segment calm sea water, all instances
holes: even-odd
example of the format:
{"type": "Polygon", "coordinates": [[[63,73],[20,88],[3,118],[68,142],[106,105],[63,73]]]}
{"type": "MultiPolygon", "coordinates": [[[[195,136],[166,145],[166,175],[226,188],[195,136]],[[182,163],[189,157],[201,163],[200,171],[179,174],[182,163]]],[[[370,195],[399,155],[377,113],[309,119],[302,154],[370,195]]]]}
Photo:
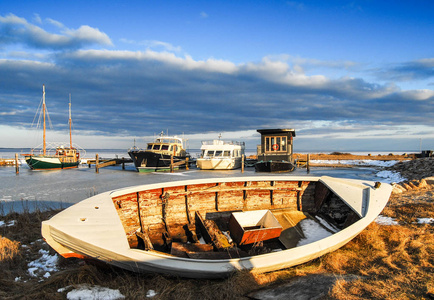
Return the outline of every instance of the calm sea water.
{"type": "MultiPolygon", "coordinates": [[[[31,171],[24,161],[20,166],[20,171],[18,176],[15,172],[15,166],[0,167],[0,215],[13,211],[20,212],[24,209],[32,211],[35,207],[42,210],[52,208],[64,208],[96,194],[115,189],[142,184],[205,178],[211,177],[216,178],[220,177],[257,176],[264,175],[264,173],[256,173],[252,167],[246,168],[243,174],[241,170],[217,171],[205,171],[194,168],[188,170],[181,170],[174,173],[138,173],[132,164],[127,164],[124,171],[121,166],[112,166],[100,169],[100,173],[96,173],[94,167],[89,168],[85,164],[76,169],[47,171],[31,171]]],[[[377,170],[369,168],[354,168],[350,169],[328,168],[312,168],[309,175],[314,176],[326,175],[330,176],[381,181],[382,179],[375,176],[377,170]]],[[[93,150],[87,152],[86,158],[94,158],[96,153],[105,158],[122,157],[129,157],[126,150],[93,150]]],[[[27,149],[6,149],[0,149],[0,158],[13,158],[16,153],[25,153],[27,149]]],[[[307,175],[306,169],[299,169],[289,174],[289,175],[307,175]]],[[[288,174],[276,174],[276,176],[288,175],[288,174]]]]}

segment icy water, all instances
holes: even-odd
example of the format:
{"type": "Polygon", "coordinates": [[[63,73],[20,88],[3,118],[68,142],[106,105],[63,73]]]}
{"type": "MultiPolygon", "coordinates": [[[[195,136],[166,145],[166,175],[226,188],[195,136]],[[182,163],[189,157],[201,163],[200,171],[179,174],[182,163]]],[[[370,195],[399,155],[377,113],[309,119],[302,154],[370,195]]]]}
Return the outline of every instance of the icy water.
{"type": "MultiPolygon", "coordinates": [[[[0,215],[13,211],[20,212],[24,209],[32,211],[36,208],[43,210],[53,208],[64,208],[96,194],[120,188],[143,184],[192,179],[208,178],[270,175],[255,172],[253,167],[247,167],[242,174],[240,169],[225,171],[205,171],[192,168],[171,173],[138,173],[132,164],[127,164],[124,171],[121,166],[112,166],[100,169],[97,174],[93,165],[91,169],[85,164],[76,169],[47,171],[31,171],[25,163],[20,164],[19,174],[15,174],[15,166],[0,167],[0,215]]],[[[274,176],[291,175],[302,175],[319,176],[324,175],[378,181],[382,181],[382,178],[376,177],[377,170],[370,168],[311,168],[309,175],[305,169],[298,169],[292,173],[280,174],[274,176]]],[[[87,153],[86,158],[94,158],[96,152],[102,157],[108,158],[119,157],[128,157],[126,150],[99,150],[87,153]]],[[[12,158],[17,152],[7,151],[0,151],[2,158],[12,158]]]]}

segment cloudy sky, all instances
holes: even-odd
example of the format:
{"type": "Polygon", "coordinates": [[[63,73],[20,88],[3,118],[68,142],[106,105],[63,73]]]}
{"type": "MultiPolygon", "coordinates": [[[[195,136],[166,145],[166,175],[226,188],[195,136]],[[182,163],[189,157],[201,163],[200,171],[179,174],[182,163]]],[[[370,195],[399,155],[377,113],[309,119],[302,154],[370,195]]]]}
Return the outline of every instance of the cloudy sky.
{"type": "Polygon", "coordinates": [[[199,148],[201,140],[214,139],[221,133],[223,139],[242,140],[252,149],[260,142],[256,128],[294,128],[297,135],[294,142],[296,151],[416,151],[434,148],[434,1],[138,1],[50,1],[22,0],[0,2],[0,147],[32,147],[40,143],[35,115],[42,97],[42,84],[46,86],[46,101],[52,127],[46,138],[51,141],[68,141],[68,101],[71,93],[74,142],[85,148],[128,148],[134,145],[143,146],[161,131],[187,137],[191,148],[199,148]]]}

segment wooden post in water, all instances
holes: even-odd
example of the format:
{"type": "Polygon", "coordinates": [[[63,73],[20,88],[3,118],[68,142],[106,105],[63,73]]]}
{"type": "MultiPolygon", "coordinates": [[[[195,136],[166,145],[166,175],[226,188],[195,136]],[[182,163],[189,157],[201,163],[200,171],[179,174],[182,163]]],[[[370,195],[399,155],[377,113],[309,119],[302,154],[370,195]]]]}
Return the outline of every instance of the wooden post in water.
{"type": "Polygon", "coordinates": [[[95,165],[96,173],[99,173],[99,166],[98,168],[99,162],[99,156],[100,155],[96,154],[95,165]]]}
{"type": "Polygon", "coordinates": [[[170,168],[170,172],[173,173],[174,172],[173,159],[173,154],[171,155],[170,168]]]}
{"type": "Polygon", "coordinates": [[[306,163],[307,173],[310,173],[310,154],[307,154],[307,159],[306,163]]]}
{"type": "Polygon", "coordinates": [[[189,170],[189,159],[187,156],[185,161],[186,169],[187,170],[189,170]]]}
{"type": "Polygon", "coordinates": [[[245,158],[245,156],[243,153],[242,155],[241,170],[242,173],[244,173],[245,158]]]}
{"type": "Polygon", "coordinates": [[[16,174],[19,174],[19,164],[18,157],[18,153],[16,153],[15,156],[15,163],[16,169],[15,167],[16,171],[16,174]]]}

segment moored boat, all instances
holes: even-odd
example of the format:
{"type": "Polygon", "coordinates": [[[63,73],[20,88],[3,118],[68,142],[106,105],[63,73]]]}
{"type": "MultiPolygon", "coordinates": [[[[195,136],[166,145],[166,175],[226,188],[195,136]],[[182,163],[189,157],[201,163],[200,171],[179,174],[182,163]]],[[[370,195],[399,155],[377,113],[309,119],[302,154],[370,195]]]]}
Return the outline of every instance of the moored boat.
{"type": "Polygon", "coordinates": [[[278,176],[274,175],[180,181],[143,185],[107,192],[91,197],[64,210],[42,224],[42,236],[51,247],[64,257],[93,258],[129,270],[139,272],[154,272],[194,278],[212,278],[226,276],[238,270],[249,270],[253,272],[266,272],[286,268],[309,261],[344,245],[366,228],[380,213],[388,201],[392,188],[389,184],[329,177],[289,176],[278,176]]]}
{"type": "Polygon", "coordinates": [[[64,169],[77,168],[80,162],[80,152],[84,152],[83,148],[80,151],[78,146],[73,146],[72,139],[72,130],[71,107],[71,98],[69,104],[69,129],[70,141],[69,146],[66,146],[62,143],[50,143],[47,148],[46,135],[46,119],[47,111],[45,101],[45,85],[43,85],[43,94],[41,110],[40,114],[42,115],[43,125],[43,140],[42,147],[33,148],[30,154],[21,154],[25,157],[25,161],[32,170],[47,170],[64,169]]]}
{"type": "Polygon", "coordinates": [[[128,153],[132,160],[138,172],[144,172],[169,171],[172,164],[174,169],[185,166],[185,160],[190,157],[185,148],[185,139],[175,136],[164,136],[163,131],[155,141],[147,144],[147,149],[139,149],[135,147],[129,149],[128,153]]]}
{"type": "Polygon", "coordinates": [[[245,142],[230,141],[226,141],[219,139],[218,140],[208,141],[202,141],[201,152],[201,156],[196,161],[197,167],[203,170],[227,170],[240,168],[242,163],[242,156],[244,155],[245,147],[245,142]]]}
{"type": "Polygon", "coordinates": [[[257,162],[254,169],[258,172],[292,172],[295,168],[295,164],[293,158],[293,137],[295,137],[295,129],[259,129],[258,131],[261,135],[261,143],[260,148],[258,145],[257,162]]]}

